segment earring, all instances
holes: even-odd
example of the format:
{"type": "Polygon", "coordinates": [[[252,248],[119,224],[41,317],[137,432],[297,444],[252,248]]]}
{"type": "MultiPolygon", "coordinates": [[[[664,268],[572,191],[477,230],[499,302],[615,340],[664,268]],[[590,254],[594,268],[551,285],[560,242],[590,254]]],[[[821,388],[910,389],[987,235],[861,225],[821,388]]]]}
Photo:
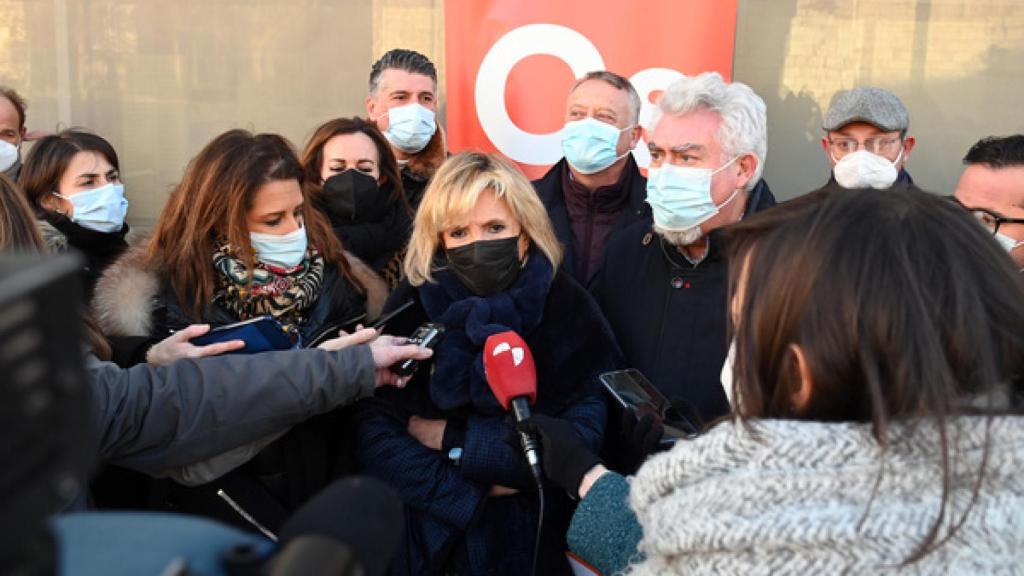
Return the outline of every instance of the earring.
{"type": "Polygon", "coordinates": [[[57,204],[55,208],[52,208],[52,211],[62,216],[66,216],[66,211],[62,209],[62,203],[59,201],[63,198],[59,194],[55,192],[51,192],[50,194],[57,198],[57,204]]]}

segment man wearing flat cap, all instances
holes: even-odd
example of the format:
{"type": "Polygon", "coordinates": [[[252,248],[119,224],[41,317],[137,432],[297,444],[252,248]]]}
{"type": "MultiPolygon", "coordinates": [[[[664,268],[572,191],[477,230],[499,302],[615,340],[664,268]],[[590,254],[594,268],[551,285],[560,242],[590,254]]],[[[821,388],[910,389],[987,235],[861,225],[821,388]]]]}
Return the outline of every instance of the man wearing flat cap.
{"type": "Polygon", "coordinates": [[[895,94],[887,90],[874,87],[860,87],[849,90],[844,90],[835,94],[824,117],[823,128],[826,133],[821,142],[832,167],[832,179],[845,188],[866,188],[887,189],[896,184],[907,186],[914,182],[904,168],[915,143],[914,136],[908,136],[909,116],[906,107],[895,94]]]}

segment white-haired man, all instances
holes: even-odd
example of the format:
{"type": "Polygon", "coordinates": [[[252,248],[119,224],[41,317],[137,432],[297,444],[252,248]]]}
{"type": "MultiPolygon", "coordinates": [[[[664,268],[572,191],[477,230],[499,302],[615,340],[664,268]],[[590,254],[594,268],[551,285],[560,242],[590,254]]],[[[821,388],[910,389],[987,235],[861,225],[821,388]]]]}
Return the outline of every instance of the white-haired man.
{"type": "Polygon", "coordinates": [[[647,201],[652,208],[653,223],[644,221],[628,228],[607,246],[604,263],[590,287],[617,337],[629,365],[642,371],[674,404],[685,404],[705,423],[727,412],[729,406],[719,378],[727,352],[726,329],[727,268],[720,251],[716,230],[775,203],[775,199],[761,177],[766,151],[766,108],[762,99],[743,83],[726,83],[718,73],[706,73],[677,80],[662,94],[650,130],[649,144],[652,160],[648,176],[647,201]]]}

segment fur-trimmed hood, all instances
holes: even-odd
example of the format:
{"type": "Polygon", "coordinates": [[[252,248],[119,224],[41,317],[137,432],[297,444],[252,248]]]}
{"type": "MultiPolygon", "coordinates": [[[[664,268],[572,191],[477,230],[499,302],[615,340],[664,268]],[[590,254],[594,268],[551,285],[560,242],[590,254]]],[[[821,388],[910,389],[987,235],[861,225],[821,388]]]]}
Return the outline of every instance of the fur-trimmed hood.
{"type": "MultiPolygon", "coordinates": [[[[149,237],[139,239],[119,258],[107,268],[97,283],[91,305],[93,313],[103,333],[113,337],[154,337],[155,326],[154,313],[160,305],[164,290],[164,275],[146,263],[145,254],[149,237]]],[[[366,308],[368,320],[378,317],[388,295],[388,285],[363,262],[352,254],[345,252],[353,276],[366,288],[366,308]]]]}

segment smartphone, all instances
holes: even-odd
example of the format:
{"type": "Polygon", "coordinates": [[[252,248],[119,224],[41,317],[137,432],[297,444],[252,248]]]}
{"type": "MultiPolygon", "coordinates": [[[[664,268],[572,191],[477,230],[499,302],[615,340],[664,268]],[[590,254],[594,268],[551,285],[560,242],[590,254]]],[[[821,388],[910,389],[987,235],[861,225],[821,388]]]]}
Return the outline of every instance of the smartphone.
{"type": "Polygon", "coordinates": [[[628,369],[619,371],[607,372],[600,375],[599,379],[611,398],[622,408],[632,408],[639,417],[650,413],[663,424],[665,432],[661,444],[670,444],[679,439],[694,437],[698,432],[698,428],[682,413],[674,409],[671,402],[637,369],[628,369]]]}
{"type": "MultiPolygon", "coordinates": [[[[406,344],[413,344],[434,350],[443,339],[445,334],[445,329],[443,325],[436,323],[423,323],[409,338],[406,344]]],[[[407,359],[391,366],[391,371],[400,376],[409,376],[415,371],[419,364],[419,360],[407,359]]]]}
{"type": "Polygon", "coordinates": [[[245,347],[230,353],[249,354],[275,350],[287,350],[293,348],[295,344],[290,336],[279,323],[272,316],[262,316],[251,319],[213,328],[205,334],[194,338],[190,341],[193,345],[201,346],[233,340],[241,340],[245,342],[245,347]]]}

